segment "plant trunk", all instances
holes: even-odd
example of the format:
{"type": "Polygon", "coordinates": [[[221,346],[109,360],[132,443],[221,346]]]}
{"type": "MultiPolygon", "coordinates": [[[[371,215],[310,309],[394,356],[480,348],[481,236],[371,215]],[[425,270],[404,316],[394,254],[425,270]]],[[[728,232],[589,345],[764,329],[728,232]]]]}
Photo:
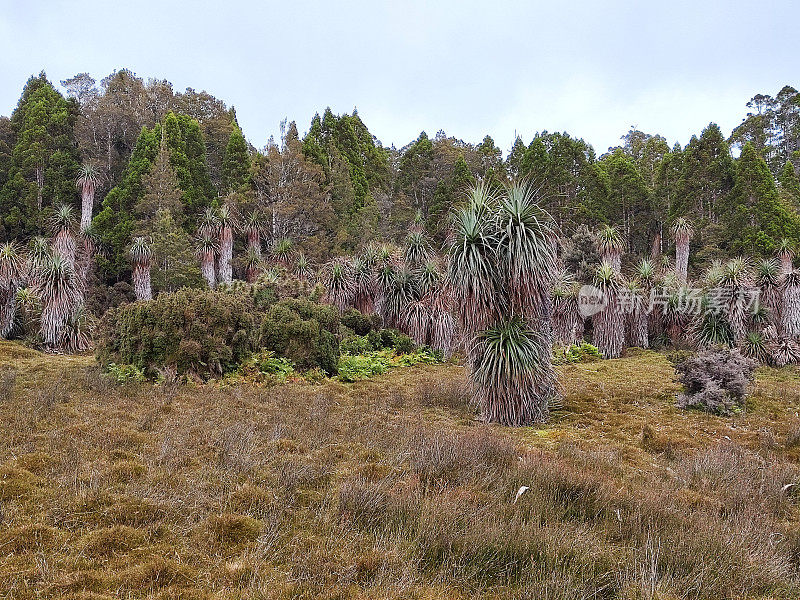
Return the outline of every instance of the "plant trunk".
{"type": "Polygon", "coordinates": [[[605,307],[593,316],[593,344],[598,348],[605,358],[617,358],[622,354],[625,333],[623,316],[618,307],[616,291],[606,290],[607,303],[605,307]]]}
{"type": "Polygon", "coordinates": [[[677,279],[680,283],[685,284],[687,280],[688,270],[689,248],[689,237],[684,235],[676,237],[676,256],[675,271],[677,279]]]}
{"type": "Polygon", "coordinates": [[[142,263],[134,265],[132,276],[135,294],[137,301],[146,301],[152,299],[152,292],[150,272],[150,262],[142,264],[142,263]]]}
{"type": "Polygon", "coordinates": [[[784,253],[780,255],[780,269],[781,275],[787,275],[792,272],[793,268],[793,264],[792,255],[784,253]]]}
{"type": "Polygon", "coordinates": [[[784,290],[783,295],[783,303],[781,319],[781,333],[783,337],[795,339],[800,338],[800,286],[796,285],[787,285],[784,290]]]}
{"type": "Polygon", "coordinates": [[[260,234],[258,232],[254,232],[250,231],[247,236],[248,248],[253,250],[258,257],[261,258],[262,254],[260,234]]]}
{"type": "Polygon", "coordinates": [[[232,268],[233,236],[231,226],[223,226],[220,230],[220,245],[219,268],[219,283],[229,285],[232,283],[232,268]]]}
{"type": "Polygon", "coordinates": [[[82,191],[82,208],[80,226],[80,231],[84,232],[88,230],[91,224],[95,190],[92,186],[83,186],[82,191]]]}
{"type": "Polygon", "coordinates": [[[76,266],[76,245],[75,240],[68,229],[61,229],[56,235],[53,240],[53,250],[62,256],[74,270],[76,266]]]}
{"type": "Polygon", "coordinates": [[[214,252],[204,252],[201,258],[201,272],[208,285],[209,289],[213,290],[216,286],[216,275],[214,261],[214,252]]]}
{"type": "Polygon", "coordinates": [[[16,290],[13,285],[7,289],[2,291],[2,300],[0,304],[0,337],[7,340],[13,329],[16,315],[16,290]]]}

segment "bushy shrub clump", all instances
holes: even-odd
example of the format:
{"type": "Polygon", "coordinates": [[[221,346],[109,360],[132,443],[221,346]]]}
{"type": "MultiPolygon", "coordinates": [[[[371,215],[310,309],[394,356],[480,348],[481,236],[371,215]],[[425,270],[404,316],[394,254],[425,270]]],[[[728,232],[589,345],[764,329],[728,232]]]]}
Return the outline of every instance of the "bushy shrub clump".
{"type": "Polygon", "coordinates": [[[730,414],[743,409],[749,385],[752,383],[756,363],[745,357],[736,349],[717,348],[703,351],[678,363],[675,367],[678,381],[684,385],[684,393],[678,396],[678,405],[683,408],[697,408],[718,414],[730,414]]]}
{"type": "Polygon", "coordinates": [[[101,321],[97,343],[98,360],[105,365],[112,363],[133,365],[150,375],[165,366],[174,367],[180,374],[191,372],[201,375],[220,375],[232,370],[255,349],[254,342],[257,325],[252,298],[247,294],[184,288],[171,294],[161,294],[153,301],[132,303],[108,311],[101,321]]]}
{"type": "Polygon", "coordinates": [[[309,300],[301,299],[284,299],[271,306],[264,315],[259,330],[259,346],[289,359],[300,369],[320,368],[329,374],[335,374],[339,353],[338,342],[336,336],[339,329],[339,315],[337,309],[328,305],[317,304],[309,300]]]}
{"type": "Polygon", "coordinates": [[[265,288],[243,286],[225,290],[205,290],[183,289],[171,294],[162,294],[152,301],[131,303],[107,312],[100,325],[97,340],[97,358],[106,367],[112,363],[131,365],[151,376],[164,367],[174,368],[178,374],[192,373],[204,378],[215,377],[235,371],[256,352],[267,350],[291,361],[299,369],[320,368],[330,374],[335,373],[339,354],[337,337],[339,326],[339,315],[335,308],[302,298],[276,300],[277,296],[259,295],[265,288]]]}
{"type": "Polygon", "coordinates": [[[353,331],[356,336],[364,336],[368,334],[372,331],[381,329],[381,318],[377,315],[366,315],[355,309],[351,308],[344,312],[341,318],[342,325],[353,331]]]}

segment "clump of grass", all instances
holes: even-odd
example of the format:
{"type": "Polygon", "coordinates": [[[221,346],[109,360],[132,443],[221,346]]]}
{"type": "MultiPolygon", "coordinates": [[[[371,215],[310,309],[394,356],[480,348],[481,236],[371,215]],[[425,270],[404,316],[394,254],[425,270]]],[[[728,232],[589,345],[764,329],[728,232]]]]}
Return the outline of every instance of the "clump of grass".
{"type": "Polygon", "coordinates": [[[116,525],[89,532],[79,540],[78,545],[84,552],[93,557],[110,557],[129,552],[145,544],[147,537],[143,530],[122,525],[116,525]]]}
{"type": "Polygon", "coordinates": [[[253,541],[257,539],[262,530],[262,526],[261,522],[254,518],[243,515],[227,513],[210,517],[206,522],[206,527],[210,540],[215,544],[219,546],[230,546],[253,541]]]}

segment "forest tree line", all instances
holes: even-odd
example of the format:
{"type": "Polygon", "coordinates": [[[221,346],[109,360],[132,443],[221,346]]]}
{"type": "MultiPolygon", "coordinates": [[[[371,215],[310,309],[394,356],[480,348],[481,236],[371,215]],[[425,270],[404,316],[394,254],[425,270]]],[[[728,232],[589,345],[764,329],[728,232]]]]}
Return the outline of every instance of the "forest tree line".
{"type": "MultiPolygon", "coordinates": [[[[787,85],[774,96],[756,94],[748,104],[743,122],[727,139],[713,122],[684,146],[670,146],[663,136],[631,129],[616,147],[599,156],[588,142],[564,132],[537,132],[528,142],[519,136],[505,155],[489,135],[474,145],[440,131],[431,137],[425,132],[402,148],[384,147],[356,113],[336,115],[329,109],[315,116],[303,136],[294,122],[281,122],[281,137],[258,150],[246,141],[233,108],[204,91],[175,92],[168,80],[144,79],[123,68],[98,82],[84,72],[61,82],[64,95],[42,73],[29,79],[10,118],[0,117],[0,240],[26,242],[46,233],[55,213],[66,203],[83,213],[82,229],[100,250],[94,282],[100,289],[131,278],[129,251],[134,238],[148,238],[153,254],[153,286],[157,292],[203,283],[195,255],[196,236],[209,209],[233,206],[240,223],[257,212],[266,224],[259,247],[291,242],[314,263],[357,251],[370,241],[404,238],[410,223],[419,221],[438,245],[445,241],[449,212],[476,181],[498,186],[513,180],[530,180],[539,189],[538,196],[564,236],[571,236],[580,224],[595,229],[607,223],[619,227],[628,255],[656,255],[671,250],[669,228],[681,217],[693,222],[692,268],[737,254],[773,256],[783,239],[800,240],[800,92],[787,85]]],[[[234,241],[243,248],[247,240],[234,241]]]]}

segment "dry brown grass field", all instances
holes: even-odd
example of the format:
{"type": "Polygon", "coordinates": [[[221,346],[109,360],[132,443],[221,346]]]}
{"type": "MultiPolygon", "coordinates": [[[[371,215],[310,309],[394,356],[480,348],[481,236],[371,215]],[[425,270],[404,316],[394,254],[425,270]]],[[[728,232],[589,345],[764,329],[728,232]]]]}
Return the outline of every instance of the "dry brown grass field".
{"type": "Polygon", "coordinates": [[[746,412],[728,419],[674,408],[673,368],[663,353],[643,352],[616,360],[558,367],[565,399],[548,426],[515,430],[479,424],[464,391],[464,371],[456,366],[415,366],[359,383],[182,386],[145,384],[116,385],[101,374],[92,357],[51,356],[7,342],[0,343],[0,598],[184,598],[189,599],[368,598],[665,599],[688,598],[800,598],[800,467],[800,377],[795,369],[761,369],[746,412]],[[530,488],[515,501],[520,486],[530,488]]]}

